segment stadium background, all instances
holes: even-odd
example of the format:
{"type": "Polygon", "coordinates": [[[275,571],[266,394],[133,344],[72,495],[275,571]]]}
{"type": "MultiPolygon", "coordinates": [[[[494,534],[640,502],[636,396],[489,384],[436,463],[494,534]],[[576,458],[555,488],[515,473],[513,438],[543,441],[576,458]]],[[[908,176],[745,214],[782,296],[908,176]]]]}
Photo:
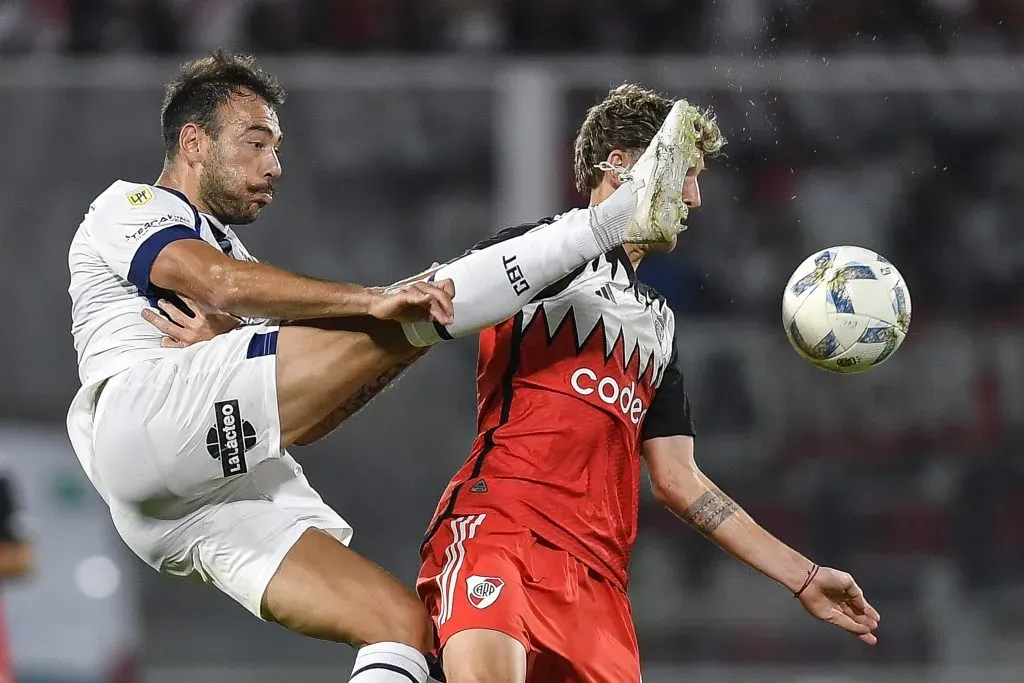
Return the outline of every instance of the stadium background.
{"type": "MultiPolygon", "coordinates": [[[[292,91],[281,117],[287,136],[280,199],[243,237],[256,255],[310,275],[382,284],[460,251],[503,225],[548,214],[582,200],[571,189],[570,142],[585,108],[610,87],[631,79],[715,107],[730,144],[702,178],[704,204],[675,255],[646,261],[639,275],[670,297],[682,321],[680,344],[699,426],[698,459],[704,469],[770,530],[822,562],[852,571],[884,618],[874,650],[805,616],[784,590],[728,558],[645,497],[631,586],[648,681],[1024,681],[1024,354],[1024,241],[1020,233],[1024,199],[1024,2],[1013,0],[5,0],[0,10],[0,268],[6,324],[0,338],[0,447],[21,479],[41,565],[32,580],[2,588],[16,663],[25,682],[338,681],[352,658],[347,648],[306,640],[255,620],[216,592],[161,579],[125,551],[69,448],[61,420],[78,382],[69,328],[66,248],[88,202],[115,178],[153,180],[160,169],[159,87],[181,59],[221,45],[255,51],[292,91]],[[909,341],[886,365],[862,377],[832,377],[803,364],[787,346],[779,321],[780,289],[794,266],[813,250],[845,242],[870,247],[893,259],[908,280],[915,308],[909,341]]],[[[356,527],[354,547],[411,582],[419,539],[448,476],[465,457],[474,427],[474,342],[468,340],[439,348],[333,438],[298,453],[313,483],[356,527]]]]}

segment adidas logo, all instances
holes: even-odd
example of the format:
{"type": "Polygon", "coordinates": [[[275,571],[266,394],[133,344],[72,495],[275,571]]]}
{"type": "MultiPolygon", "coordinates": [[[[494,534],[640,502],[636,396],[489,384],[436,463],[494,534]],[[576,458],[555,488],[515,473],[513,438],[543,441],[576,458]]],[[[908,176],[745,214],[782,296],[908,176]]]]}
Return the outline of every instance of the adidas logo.
{"type": "Polygon", "coordinates": [[[474,493],[486,493],[488,490],[487,486],[484,480],[480,480],[471,487],[470,491],[474,493]]]}
{"type": "Polygon", "coordinates": [[[610,301],[613,303],[617,303],[616,299],[613,293],[612,289],[609,284],[605,284],[599,289],[594,292],[598,295],[610,301]]]}

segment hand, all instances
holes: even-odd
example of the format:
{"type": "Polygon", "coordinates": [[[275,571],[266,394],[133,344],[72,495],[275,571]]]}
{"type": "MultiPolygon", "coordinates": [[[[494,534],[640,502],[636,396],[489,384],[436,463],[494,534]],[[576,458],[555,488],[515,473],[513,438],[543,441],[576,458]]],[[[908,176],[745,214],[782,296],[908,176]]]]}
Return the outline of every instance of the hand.
{"type": "Polygon", "coordinates": [[[798,597],[805,610],[813,616],[824,621],[838,626],[858,636],[860,640],[870,645],[878,643],[873,631],[877,629],[880,617],[879,613],[866,602],[863,593],[850,574],[822,566],[817,571],[812,580],[798,597]]]}
{"type": "Polygon", "coordinates": [[[417,282],[387,289],[383,291],[375,290],[376,295],[368,310],[369,314],[375,318],[400,322],[415,322],[427,320],[444,325],[451,324],[454,312],[452,300],[455,294],[454,284],[451,278],[436,282],[417,282]]]}
{"type": "Polygon", "coordinates": [[[208,340],[238,327],[242,322],[236,317],[207,308],[181,295],[181,299],[196,315],[192,317],[167,300],[159,300],[157,306],[167,317],[163,317],[151,309],[146,309],[141,313],[144,319],[165,335],[161,340],[161,346],[167,348],[183,348],[199,342],[208,340]]]}

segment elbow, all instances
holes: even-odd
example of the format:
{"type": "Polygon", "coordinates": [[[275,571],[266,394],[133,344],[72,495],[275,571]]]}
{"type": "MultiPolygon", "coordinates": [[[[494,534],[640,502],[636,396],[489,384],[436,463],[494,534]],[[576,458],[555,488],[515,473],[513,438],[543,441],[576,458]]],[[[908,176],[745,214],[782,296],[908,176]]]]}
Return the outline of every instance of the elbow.
{"type": "Polygon", "coordinates": [[[676,498],[673,494],[671,487],[656,479],[652,479],[652,494],[657,502],[667,507],[671,507],[676,498]]]}
{"type": "Polygon", "coordinates": [[[651,481],[652,494],[657,502],[677,513],[687,508],[707,490],[701,485],[695,473],[691,469],[684,472],[675,472],[670,475],[652,476],[651,481]]]}

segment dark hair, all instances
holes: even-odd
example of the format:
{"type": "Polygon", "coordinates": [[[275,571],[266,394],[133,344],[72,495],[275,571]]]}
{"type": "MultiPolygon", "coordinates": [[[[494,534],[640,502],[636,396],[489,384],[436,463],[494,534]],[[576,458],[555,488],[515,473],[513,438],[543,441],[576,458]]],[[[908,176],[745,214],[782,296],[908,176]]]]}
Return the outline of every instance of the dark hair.
{"type": "Polygon", "coordinates": [[[254,57],[219,50],[206,57],[193,60],[182,65],[177,75],[167,84],[161,112],[162,135],[168,159],[176,154],[181,127],[193,122],[213,138],[219,133],[218,108],[233,96],[249,91],[275,109],[285,102],[286,92],[277,79],[259,66],[254,57]]]}
{"type": "MultiPolygon", "coordinates": [[[[610,91],[605,99],[589,109],[574,144],[574,165],[576,188],[584,194],[600,186],[605,172],[596,167],[614,150],[618,149],[631,154],[641,152],[646,149],[672,109],[674,101],[654,91],[635,84],[624,84],[610,91]]],[[[695,125],[698,134],[697,149],[706,156],[715,156],[725,143],[711,113],[703,110],[696,118],[695,125]]]]}

